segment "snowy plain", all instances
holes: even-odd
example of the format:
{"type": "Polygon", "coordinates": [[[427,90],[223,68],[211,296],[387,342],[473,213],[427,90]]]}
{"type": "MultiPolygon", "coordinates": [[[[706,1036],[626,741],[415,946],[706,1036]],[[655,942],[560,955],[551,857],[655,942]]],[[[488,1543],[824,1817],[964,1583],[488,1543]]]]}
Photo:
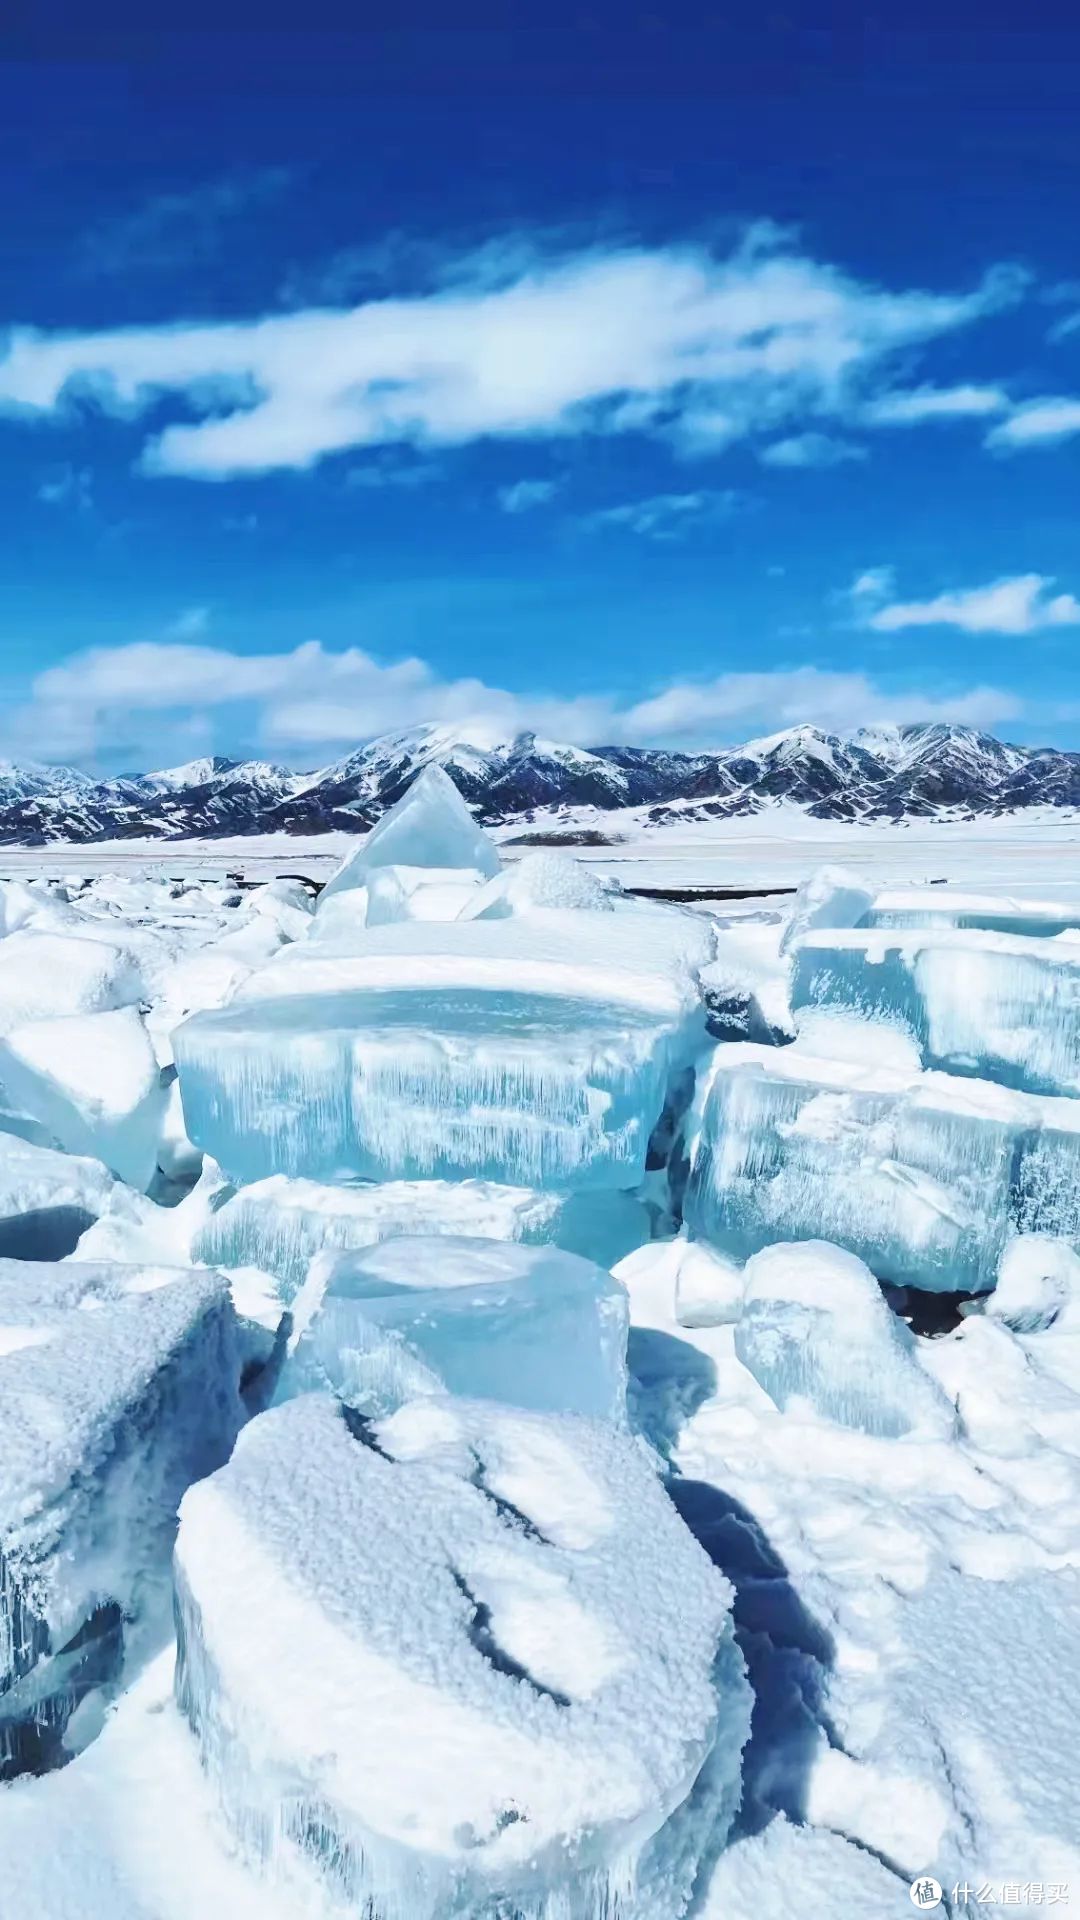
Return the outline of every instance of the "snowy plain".
{"type": "Polygon", "coordinates": [[[436,778],[373,840],[5,852],[0,863],[0,1229],[0,1413],[19,1439],[0,1474],[0,1920],[169,1920],[227,1913],[249,1920],[778,1920],[834,1911],[862,1920],[912,1911],[911,1882],[933,1875],[953,1916],[987,1904],[1080,1906],[1080,1099],[999,1083],[999,1059],[1028,1060],[1043,1028],[1075,1037],[1080,1007],[1064,992],[1080,924],[1080,823],[1063,820],[837,828],[777,815],[652,837],[628,817],[620,845],[514,856],[511,880],[436,778]],[[935,1018],[963,986],[964,955],[1018,952],[986,1051],[936,1069],[902,1008],[852,1009],[837,966],[803,1008],[791,1002],[801,945],[842,955],[862,909],[914,954],[929,917],[961,975],[929,983],[935,1018]],[[633,899],[610,885],[803,892],[681,905],[633,899]],[[180,1649],[163,1608],[180,1492],[175,1571],[180,1649]],[[318,879],[348,861],[322,906],[289,873],[318,879]],[[456,1165],[423,1165],[427,1142],[452,1132],[456,1165]],[[1043,930],[998,933],[1002,913],[1043,930]],[[228,1180],[207,1150],[237,1152],[228,1180]]]}

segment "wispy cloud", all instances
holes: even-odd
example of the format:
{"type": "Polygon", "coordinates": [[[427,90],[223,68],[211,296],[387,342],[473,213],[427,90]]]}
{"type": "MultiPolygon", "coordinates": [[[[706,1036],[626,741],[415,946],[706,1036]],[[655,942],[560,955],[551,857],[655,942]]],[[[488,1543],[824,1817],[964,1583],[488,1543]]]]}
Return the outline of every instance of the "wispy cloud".
{"type": "Polygon", "coordinates": [[[498,489],[497,502],[506,513],[519,514],[542,506],[550,502],[559,489],[559,482],[553,479],[523,479],[498,489]]]}
{"type": "Polygon", "coordinates": [[[410,490],[432,484],[443,478],[443,467],[438,461],[412,458],[403,458],[389,450],[379,450],[375,455],[348,470],[345,476],[345,485],[350,488],[371,489],[389,488],[410,490]]]}
{"type": "Polygon", "coordinates": [[[83,234],[78,251],[78,265],[84,273],[105,275],[139,269],[159,270],[210,258],[216,252],[229,225],[256,208],[272,203],[292,185],[293,171],[281,166],[241,170],[182,189],[151,195],[126,212],[101,220],[83,234]]]}
{"type": "Polygon", "coordinates": [[[702,490],[684,493],[665,493],[611,506],[580,516],[578,525],[590,530],[621,529],[638,536],[662,542],[683,540],[694,530],[725,520],[748,504],[748,497],[736,489],[702,490]]]}
{"type": "Polygon", "coordinates": [[[51,471],[39,484],[36,491],[36,498],[44,504],[52,506],[69,506],[80,512],[89,512],[93,505],[93,472],[87,467],[77,468],[69,463],[51,471]]]}
{"type": "Polygon", "coordinates": [[[952,294],[880,289],[795,251],[783,237],[757,230],[724,259],[700,246],[602,249],[535,259],[526,269],[454,279],[413,297],[373,300],[347,311],[305,310],[244,321],[80,333],[14,332],[0,366],[0,409],[43,415],[91,410],[131,418],[172,397],[190,414],[149,438],[143,450],[143,471],[208,479],[311,466],[329,453],[376,445],[453,446],[479,439],[636,432],[699,445],[706,421],[722,422],[726,440],[856,413],[895,359],[1015,302],[1024,285],[1016,270],[996,269],[971,291],[952,294]]]}
{"type": "Polygon", "coordinates": [[[795,469],[832,467],[848,462],[866,460],[867,450],[856,443],[815,431],[807,432],[770,443],[759,450],[758,457],[763,464],[773,467],[795,469]]]}
{"type": "Polygon", "coordinates": [[[195,605],[183,610],[169,625],[165,630],[167,639],[180,641],[198,638],[205,634],[210,628],[210,608],[204,605],[195,605]]]}
{"type": "Polygon", "coordinates": [[[1032,400],[1019,406],[987,435],[986,446],[1007,452],[1055,445],[1080,433],[1080,398],[1073,396],[1052,396],[1032,400]]]}
{"type": "Polygon", "coordinates": [[[861,417],[864,423],[873,426],[916,426],[931,422],[982,418],[1006,411],[1010,405],[1009,397],[1002,388],[995,386],[969,384],[943,388],[928,386],[889,392],[868,401],[863,407],[861,417]]]}
{"type": "Polygon", "coordinates": [[[240,654],[195,641],[146,642],[83,651],[38,675],[27,703],[4,714],[4,744],[10,750],[40,752],[44,741],[54,759],[95,757],[123,743],[132,755],[152,756],[167,718],[170,737],[210,739],[223,720],[232,746],[239,726],[266,749],[302,763],[385,732],[432,721],[460,727],[465,738],[505,738],[525,729],[586,745],[602,742],[715,744],[760,729],[806,720],[840,731],[875,722],[949,718],[987,727],[1019,716],[1022,705],[1013,694],[987,685],[885,689],[863,673],[828,671],[811,664],[764,672],[726,672],[707,680],[678,680],[635,702],[605,694],[566,699],[540,689],[524,695],[471,678],[446,679],[420,657],[380,662],[359,647],[333,652],[313,640],[286,653],[240,654]]]}
{"type": "MultiPolygon", "coordinates": [[[[925,601],[888,602],[869,611],[865,624],[878,632],[895,632],[913,628],[948,626],[972,634],[1026,635],[1056,628],[1080,626],[1080,601],[1071,592],[1053,593],[1054,579],[1048,576],[1031,574],[999,579],[984,586],[944,593],[925,601]]],[[[891,578],[882,589],[887,593],[892,590],[891,578]]],[[[863,595],[864,601],[876,599],[877,595],[863,595]]]]}

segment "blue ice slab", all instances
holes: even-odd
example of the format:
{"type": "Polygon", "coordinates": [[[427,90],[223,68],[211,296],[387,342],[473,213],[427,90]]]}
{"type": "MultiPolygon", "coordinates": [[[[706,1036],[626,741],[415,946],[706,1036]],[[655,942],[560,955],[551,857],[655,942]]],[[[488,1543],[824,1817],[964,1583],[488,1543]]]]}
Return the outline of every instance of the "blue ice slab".
{"type": "Polygon", "coordinates": [[[628,1302],[625,1288],[603,1268],[560,1250],[449,1236],[397,1239],[359,1253],[328,1256],[318,1262],[295,1302],[296,1323],[303,1328],[281,1376],[279,1399],[326,1388],[367,1415],[384,1415],[418,1392],[451,1392],[547,1412],[580,1414],[621,1423],[625,1417],[628,1302]]]}
{"type": "Polygon", "coordinates": [[[719,1049],[688,1185],[684,1211],[692,1233],[736,1260],[745,1260],[773,1242],[825,1239],[860,1257],[880,1279],[929,1291],[982,1291],[991,1289],[1010,1222],[1011,1181],[1021,1145],[1028,1137],[1032,1104],[990,1086],[933,1075],[874,1074],[784,1049],[738,1045],[719,1049]]]}
{"type": "Polygon", "coordinates": [[[792,984],[792,1009],[828,1009],[888,1021],[905,1028],[916,1038],[927,1066],[994,1080],[1011,1087],[1047,1094],[1080,1094],[1080,941],[1029,939],[985,932],[860,929],[809,933],[796,948],[792,984]]]}
{"type": "Polygon", "coordinates": [[[357,1250],[399,1236],[453,1234],[532,1245],[553,1244],[609,1267],[650,1238],[650,1218],[644,1203],[634,1195],[617,1191],[574,1194],[504,1186],[484,1181],[401,1181],[328,1184],[279,1176],[236,1190],[225,1188],[192,1242],[192,1258],[208,1266],[230,1268],[256,1267],[277,1277],[282,1299],[290,1301],[305,1278],[312,1259],[321,1252],[357,1250]]]}
{"type": "Polygon", "coordinates": [[[239,1185],[282,1172],[323,1181],[470,1177],[537,1188],[632,1188],[642,1180],[650,1134],[663,1110],[672,1066],[686,1048],[681,1023],[638,1007],[509,989],[408,987],[293,994],[280,999],[255,998],[189,1017],[173,1035],[188,1135],[239,1185]]]}

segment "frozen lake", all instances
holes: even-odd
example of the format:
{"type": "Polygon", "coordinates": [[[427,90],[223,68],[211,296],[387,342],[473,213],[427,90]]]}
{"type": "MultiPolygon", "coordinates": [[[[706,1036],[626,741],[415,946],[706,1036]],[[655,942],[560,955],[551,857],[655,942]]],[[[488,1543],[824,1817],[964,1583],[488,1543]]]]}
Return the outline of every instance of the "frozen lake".
{"type": "MultiPolygon", "coordinates": [[[[616,814],[556,825],[563,832],[579,826],[610,835],[611,845],[568,848],[576,857],[619,879],[627,888],[747,891],[791,889],[821,864],[841,864],[855,869],[879,886],[941,881],[989,892],[1066,899],[1080,898],[1080,820],[1048,810],[1009,819],[894,824],[817,822],[792,808],[745,819],[675,828],[644,829],[637,815],[616,814]]],[[[290,874],[323,882],[358,841],[353,835],[335,834],[315,836],[264,836],[167,843],[131,840],[91,845],[0,849],[0,878],[124,873],[130,876],[184,878],[238,875],[251,882],[290,874]]],[[[523,829],[515,824],[500,834],[505,858],[526,850],[512,843],[523,829]]]]}

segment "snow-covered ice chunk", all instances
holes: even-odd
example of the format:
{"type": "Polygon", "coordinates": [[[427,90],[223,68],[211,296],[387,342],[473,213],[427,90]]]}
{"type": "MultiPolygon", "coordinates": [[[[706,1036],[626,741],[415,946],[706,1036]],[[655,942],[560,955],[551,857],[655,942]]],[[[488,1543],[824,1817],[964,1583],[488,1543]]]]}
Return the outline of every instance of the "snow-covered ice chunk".
{"type": "Polygon", "coordinates": [[[420,993],[410,987],[245,999],[192,1017],[177,1030],[174,1041],[188,1135],[239,1184],[280,1172],[333,1182],[345,1179],[477,1178],[517,1186],[632,1188],[643,1178],[649,1137],[664,1108],[669,1081],[686,1048],[684,1025],[641,1009],[514,990],[443,988],[420,993]]]}
{"type": "Polygon", "coordinates": [[[306,1395],[257,1418],[244,1432],[228,1466],[184,1497],[176,1556],[179,1639],[177,1694],[199,1740],[208,1772],[245,1850],[275,1883],[300,1853],[319,1869],[332,1896],[382,1920],[486,1920],[497,1912],[530,1920],[619,1914],[619,1920],[677,1920],[684,1912],[701,1855],[721,1844],[736,1805],[751,1702],[729,1615],[731,1590],[683,1526],[640,1446],[615,1428],[573,1416],[527,1413],[481,1401],[422,1399],[373,1424],[319,1395],[306,1395]]]}
{"type": "Polygon", "coordinates": [[[9,1099],[41,1122],[67,1151],[94,1156],[132,1186],[145,1190],[157,1171],[159,1137],[164,1120],[167,1096],[145,1023],[135,1007],[38,1021],[12,1030],[0,1044],[0,1083],[9,1099]]]}
{"type": "Polygon", "coordinates": [[[341,891],[365,885],[371,872],[380,867],[400,865],[431,868],[474,868],[487,879],[499,871],[499,856],[494,843],[478,826],[452,780],[439,766],[432,764],[424,768],[399,801],[382,818],[356,851],[350,854],[325,887],[322,898],[329,898],[341,891]]]}
{"type": "Polygon", "coordinates": [[[782,1412],[796,1399],[807,1400],[820,1417],[870,1434],[895,1437],[915,1430],[948,1439],[956,1425],[953,1408],[916,1358],[914,1337],[888,1306],[870,1269],[853,1255],[820,1240],[772,1245],[754,1256],[746,1265],[744,1307],[735,1329],[735,1353],[782,1412]]]}
{"type": "Polygon", "coordinates": [[[526,854],[490,881],[462,910],[461,919],[498,918],[530,913],[539,908],[562,908],[599,911],[614,911],[617,897],[612,887],[582,863],[559,851],[543,850],[526,854]]]}
{"type": "Polygon", "coordinates": [[[760,1830],[747,1833],[724,1851],[711,1874],[703,1904],[694,1908],[701,1920],[792,1920],[793,1912],[806,1916],[846,1915],[849,1920],[910,1920],[913,1910],[908,1884],[869,1851],[828,1828],[797,1824],[780,1813],[760,1830]]]}
{"type": "Polygon", "coordinates": [[[0,1273],[0,1774],[53,1763],[68,1719],[87,1690],[115,1681],[130,1636],[161,1633],[168,1611],[167,1571],[178,1503],[184,1488],[227,1458],[243,1417],[239,1388],[242,1357],[227,1286],[215,1273],[71,1263],[55,1265],[2,1261],[0,1273]]]}
{"type": "Polygon", "coordinates": [[[392,1240],[358,1253],[319,1256],[296,1299],[294,1310],[299,1336],[290,1352],[281,1381],[281,1396],[326,1388],[367,1414],[384,1414],[417,1394],[443,1391],[545,1411],[580,1414],[620,1422],[625,1418],[628,1309],[626,1290],[606,1269],[561,1250],[445,1235],[392,1240]]]}
{"type": "Polygon", "coordinates": [[[24,929],[0,941],[0,1035],[28,1022],[58,1016],[113,1009],[138,1002],[145,992],[142,977],[129,952],[102,939],[24,929]]]}
{"type": "Polygon", "coordinates": [[[649,1237],[649,1218],[639,1199],[620,1192],[585,1194],[546,1192],[477,1180],[372,1182],[334,1185],[276,1175],[236,1191],[226,1188],[216,1198],[192,1245],[192,1258],[214,1267],[259,1267],[278,1277],[284,1299],[289,1299],[303,1281],[312,1258],[321,1251],[351,1251],[402,1235],[452,1234],[529,1244],[552,1243],[609,1266],[649,1237]]]}
{"type": "Polygon", "coordinates": [[[809,932],[816,929],[852,928],[861,925],[874,900],[874,890],[857,874],[843,868],[826,866],[815,870],[797,889],[790,916],[780,941],[780,953],[787,953],[809,932]]]}
{"type": "Polygon", "coordinates": [[[128,1196],[98,1160],[78,1157],[21,1139],[7,1132],[0,1132],[0,1257],[25,1260],[58,1261],[73,1250],[81,1234],[104,1213],[133,1214],[136,1208],[135,1196],[128,1196]]]}
{"type": "Polygon", "coordinates": [[[828,1239],[864,1260],[881,1279],[930,1291],[984,1291],[992,1287],[1009,1225],[1013,1169],[1033,1115],[1033,1103],[988,1083],[814,1057],[795,1046],[780,1049],[737,1044],[716,1049],[684,1205],[690,1232],[740,1261],[776,1240],[828,1239]]]}
{"type": "Polygon", "coordinates": [[[792,993],[793,1008],[830,1007],[897,1023],[915,1034],[928,1066],[995,1079],[1040,1094],[1080,1093],[1080,946],[1074,938],[1032,939],[978,931],[842,930],[806,933],[795,948],[792,993]]]}
{"type": "Polygon", "coordinates": [[[1067,1242],[1041,1233],[1015,1235],[1006,1245],[995,1289],[987,1303],[986,1312],[1020,1334],[1040,1332],[1052,1326],[1061,1330],[1080,1331],[1080,1256],[1067,1242]]]}

